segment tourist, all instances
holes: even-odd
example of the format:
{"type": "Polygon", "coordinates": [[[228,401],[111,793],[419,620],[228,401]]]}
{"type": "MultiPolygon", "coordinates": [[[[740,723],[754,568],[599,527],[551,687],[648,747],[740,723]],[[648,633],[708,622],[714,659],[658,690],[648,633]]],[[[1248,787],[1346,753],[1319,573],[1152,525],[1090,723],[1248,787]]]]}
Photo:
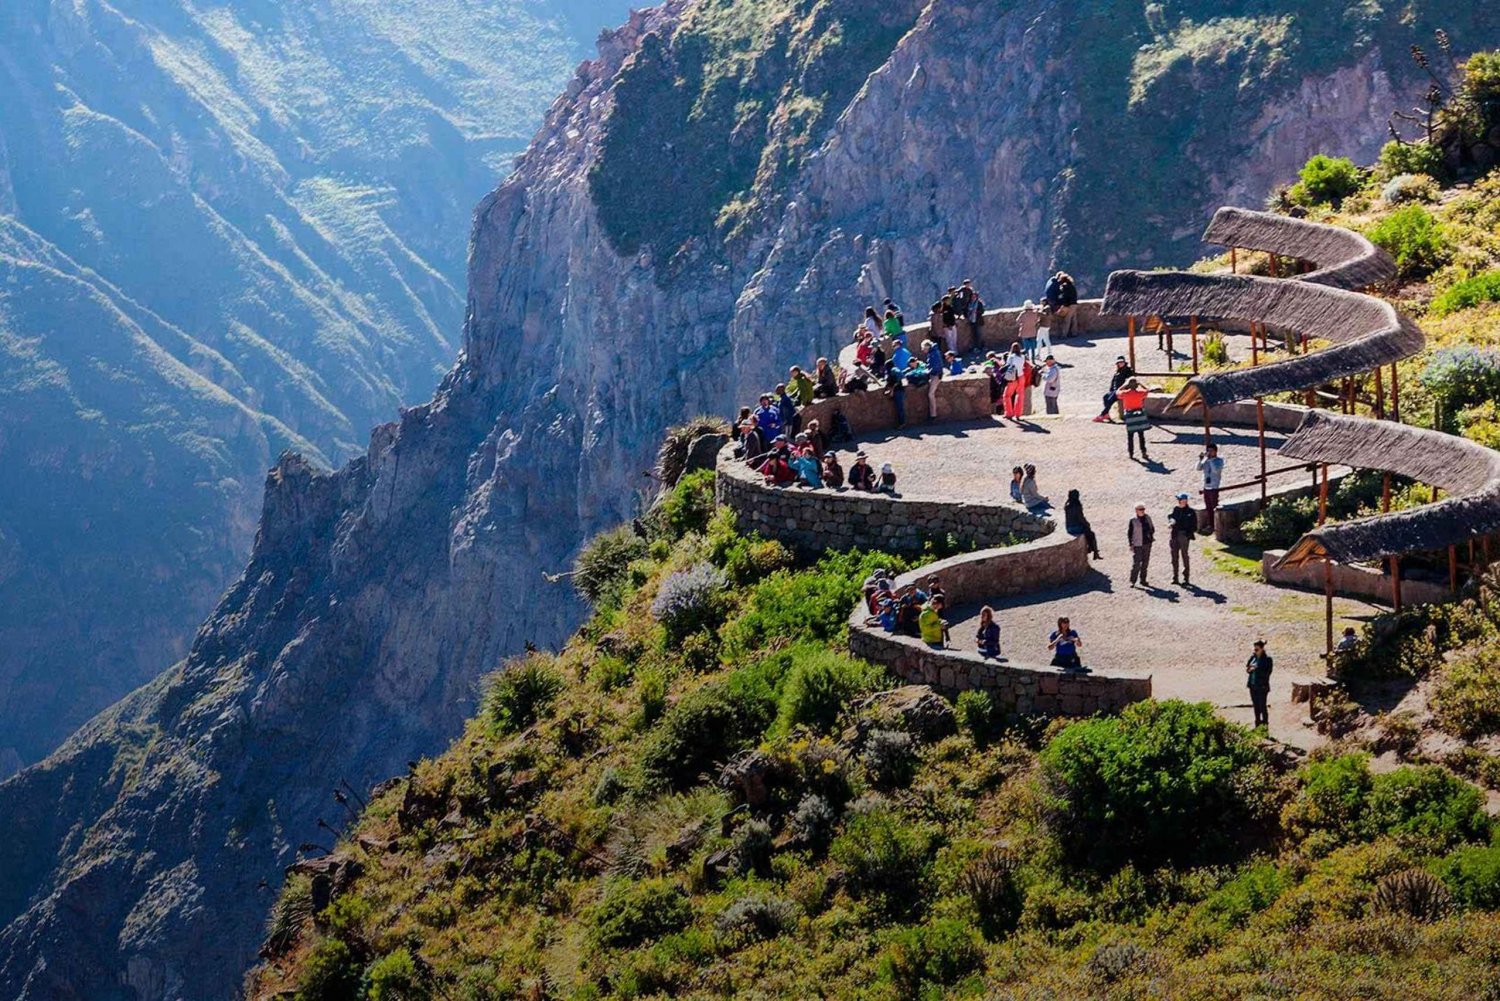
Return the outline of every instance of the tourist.
{"type": "Polygon", "coordinates": [[[933,341],[929,340],[923,343],[925,355],[925,363],[928,373],[927,393],[929,408],[928,421],[934,421],[937,417],[937,398],[940,385],[945,369],[945,364],[943,352],[933,341]]]}
{"type": "Polygon", "coordinates": [[[740,442],[744,426],[752,419],[752,411],[750,407],[746,406],[742,406],[737,417],[731,426],[731,441],[740,442]]]}
{"type": "Polygon", "coordinates": [[[966,320],[972,319],[970,312],[977,298],[977,294],[972,285],[972,279],[965,278],[959,289],[953,291],[952,300],[958,315],[966,320]]]}
{"type": "Polygon", "coordinates": [[[1026,299],[1017,318],[1018,332],[1022,346],[1028,359],[1035,361],[1038,328],[1041,322],[1041,316],[1032,300],[1026,299]]]}
{"type": "MultiPolygon", "coordinates": [[[[958,352],[957,328],[958,311],[953,300],[953,295],[943,297],[941,307],[942,328],[941,333],[948,350],[958,352]]],[[[949,290],[955,293],[957,290],[949,290]]]]}
{"type": "Polygon", "coordinates": [[[894,494],[897,481],[897,477],[892,464],[887,462],[882,465],[879,481],[879,491],[885,493],[894,494]]]}
{"type": "MultiPolygon", "coordinates": [[[[824,485],[821,473],[822,467],[817,457],[810,446],[804,446],[793,450],[789,463],[792,469],[804,485],[820,490],[824,485]]],[[[805,436],[799,435],[799,439],[805,436]]]]}
{"type": "Polygon", "coordinates": [[[754,415],[757,425],[763,436],[766,440],[771,441],[778,435],[782,433],[783,425],[780,408],[772,403],[772,398],[770,394],[762,394],[759,399],[759,406],[754,415]]]}
{"type": "Polygon", "coordinates": [[[1077,290],[1072,278],[1066,272],[1058,271],[1047,283],[1044,293],[1044,298],[1050,310],[1057,319],[1052,326],[1053,334],[1059,338],[1066,338],[1073,333],[1076,321],[1077,290]]]}
{"type": "Polygon", "coordinates": [[[1145,434],[1151,425],[1149,416],[1145,410],[1145,403],[1150,391],[1135,379],[1131,379],[1121,387],[1117,394],[1123,411],[1122,416],[1126,432],[1129,458],[1135,459],[1135,443],[1139,441],[1142,460],[1149,463],[1150,458],[1147,452],[1145,434]]]}
{"type": "Polygon", "coordinates": [[[887,315],[892,315],[897,319],[898,328],[904,326],[904,315],[901,309],[891,298],[888,297],[883,300],[883,309],[887,315]]]}
{"type": "Polygon", "coordinates": [[[828,450],[829,444],[828,436],[822,429],[820,421],[815,418],[808,422],[806,430],[798,438],[804,438],[813,451],[815,458],[821,459],[824,453],[828,450]]]}
{"type": "Polygon", "coordinates": [[[1057,620],[1057,629],[1050,634],[1047,649],[1053,653],[1051,666],[1059,667],[1069,671],[1078,671],[1082,669],[1081,659],[1078,652],[1081,647],[1081,636],[1071,628],[1069,617],[1062,617],[1057,620]]]}
{"type": "Polygon", "coordinates": [[[890,359],[899,371],[908,368],[914,357],[907,347],[904,340],[897,342],[891,353],[890,359]]]}
{"type": "Polygon", "coordinates": [[[768,484],[785,485],[797,480],[797,474],[790,464],[789,451],[785,436],[779,436],[776,440],[769,456],[759,469],[768,484]]]}
{"type": "Polygon", "coordinates": [[[1190,585],[1190,549],[1197,532],[1197,514],[1189,504],[1189,494],[1181,492],[1176,495],[1176,504],[1168,512],[1169,530],[1169,546],[1172,565],[1172,580],[1174,584],[1190,585]],[[1179,582],[1179,557],[1181,561],[1181,579],[1179,582]]]}
{"type": "Polygon", "coordinates": [[[1273,664],[1273,658],[1266,653],[1266,646],[1264,640],[1257,640],[1253,645],[1253,651],[1246,663],[1247,686],[1250,692],[1254,715],[1254,728],[1269,727],[1268,700],[1273,664]]]}
{"type": "Polygon", "coordinates": [[[782,432],[794,434],[800,429],[800,418],[797,405],[788,392],[785,384],[778,384],[775,390],[778,408],[782,423],[782,432]]]}
{"type": "Polygon", "coordinates": [[[882,322],[874,307],[867,307],[865,311],[865,315],[861,326],[873,337],[879,336],[882,332],[882,322]]]}
{"type": "Polygon", "coordinates": [[[1149,587],[1148,575],[1151,550],[1154,543],[1154,523],[1147,513],[1145,504],[1136,504],[1134,517],[1130,519],[1127,528],[1127,540],[1132,552],[1132,564],[1130,572],[1130,585],[1135,586],[1138,580],[1142,587],[1149,587]]]}
{"type": "Polygon", "coordinates": [[[875,341],[861,328],[856,331],[854,365],[869,367],[875,346],[875,341]]]}
{"type": "Polygon", "coordinates": [[[885,311],[882,326],[883,333],[893,343],[899,340],[904,342],[905,334],[898,312],[888,307],[885,311]]]}
{"type": "Polygon", "coordinates": [[[1061,370],[1054,357],[1049,354],[1045,359],[1042,371],[1042,383],[1045,406],[1045,412],[1050,415],[1060,414],[1059,403],[1061,384],[1061,370]]]}
{"type": "Polygon", "coordinates": [[[1103,405],[1100,414],[1094,418],[1095,422],[1106,422],[1110,419],[1109,414],[1111,409],[1118,401],[1117,391],[1128,381],[1134,378],[1135,373],[1124,356],[1118,356],[1115,362],[1115,372],[1112,377],[1109,389],[1103,397],[1103,405]]]}
{"type": "Polygon", "coordinates": [[[1203,486],[1201,492],[1204,500],[1206,520],[1206,532],[1213,533],[1215,526],[1215,515],[1218,504],[1224,464],[1224,460],[1219,457],[1217,445],[1209,443],[1198,457],[1197,468],[1203,475],[1203,486]]]}
{"type": "Polygon", "coordinates": [[[1080,535],[1084,538],[1090,556],[1096,560],[1101,558],[1097,543],[1097,538],[1084,514],[1080,493],[1077,489],[1072,489],[1068,493],[1064,506],[1065,530],[1072,535],[1080,535]]]}
{"type": "Polygon", "coordinates": [[[813,380],[798,366],[794,365],[790,367],[788,384],[792,398],[798,407],[804,407],[813,403],[815,386],[813,380]]]}
{"type": "Polygon", "coordinates": [[[757,425],[757,419],[752,415],[741,427],[741,457],[745,459],[750,466],[758,467],[768,449],[768,445],[762,432],[757,425]]]}
{"type": "Polygon", "coordinates": [[[1022,485],[1025,475],[1023,466],[1013,466],[1012,475],[1012,479],[1009,487],[1011,499],[1018,504],[1022,504],[1023,500],[1022,485]]]}
{"type": "Polygon", "coordinates": [[[920,636],[920,616],[925,607],[913,588],[908,587],[903,589],[896,597],[897,605],[896,632],[902,635],[920,636]]]}
{"type": "Polygon", "coordinates": [[[844,474],[835,452],[830,450],[824,453],[822,460],[822,477],[825,485],[831,489],[841,489],[844,484],[844,474]]]}
{"type": "Polygon", "coordinates": [[[1340,640],[1335,649],[1335,654],[1347,654],[1354,650],[1358,643],[1356,631],[1352,625],[1344,629],[1340,640]]]}
{"type": "Polygon", "coordinates": [[[1023,466],[1023,477],[1020,485],[1021,501],[1023,505],[1032,510],[1049,506],[1050,502],[1048,498],[1040,493],[1036,480],[1036,467],[1030,463],[1023,466]]]}
{"type": "Polygon", "coordinates": [[[848,471],[848,484],[851,489],[868,492],[874,492],[876,483],[875,474],[869,463],[865,452],[861,451],[857,453],[855,461],[848,471]]]}
{"type": "Polygon", "coordinates": [[[1021,350],[1020,342],[1013,342],[1010,351],[1004,360],[1005,371],[1004,408],[1005,417],[1014,420],[1019,420],[1023,404],[1025,360],[1021,350]]]}
{"type": "Polygon", "coordinates": [[[956,353],[950,351],[945,353],[944,357],[945,365],[945,374],[948,376],[957,376],[964,374],[964,366],[962,361],[956,353]]]}
{"type": "Polygon", "coordinates": [[[976,636],[977,650],[980,656],[987,659],[992,658],[998,658],[1000,654],[1000,629],[995,617],[993,608],[985,605],[981,610],[976,636]]]}
{"type": "Polygon", "coordinates": [[[906,424],[905,389],[903,375],[893,360],[887,367],[885,382],[885,394],[891,398],[894,407],[897,428],[904,428],[906,424]]]}
{"type": "Polygon", "coordinates": [[[830,398],[838,395],[838,385],[835,367],[831,365],[826,357],[821,357],[817,359],[813,378],[814,384],[813,397],[819,399],[830,398]]]}
{"type": "Polygon", "coordinates": [[[992,412],[999,412],[1003,405],[1004,383],[1004,368],[995,352],[988,352],[982,367],[988,378],[988,385],[991,408],[992,412]]]}
{"type": "Polygon", "coordinates": [[[1023,364],[1022,377],[1022,401],[1021,410],[1022,416],[1029,416],[1034,412],[1032,399],[1033,395],[1033,389],[1041,384],[1041,372],[1039,367],[1034,363],[1030,357],[1026,357],[1023,364]]]}

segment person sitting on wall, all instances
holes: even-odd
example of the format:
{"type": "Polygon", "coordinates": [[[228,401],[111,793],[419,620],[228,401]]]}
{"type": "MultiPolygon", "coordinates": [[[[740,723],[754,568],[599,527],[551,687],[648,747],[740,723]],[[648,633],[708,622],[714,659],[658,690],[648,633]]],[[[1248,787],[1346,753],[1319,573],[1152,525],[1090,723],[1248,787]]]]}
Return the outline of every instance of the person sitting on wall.
{"type": "Polygon", "coordinates": [[[883,334],[893,343],[900,341],[904,343],[905,333],[899,313],[894,308],[886,307],[882,328],[883,334]]]}
{"type": "Polygon", "coordinates": [[[1049,499],[1040,493],[1036,479],[1036,466],[1027,463],[1023,468],[1023,477],[1020,484],[1021,503],[1029,509],[1034,510],[1047,507],[1051,504],[1049,499]]]}
{"type": "Polygon", "coordinates": [[[888,462],[882,465],[879,481],[879,491],[890,494],[895,494],[896,490],[897,477],[892,464],[888,462]]]}
{"type": "Polygon", "coordinates": [[[897,369],[903,371],[908,368],[910,363],[915,360],[912,354],[908,349],[903,340],[895,346],[890,356],[890,360],[893,366],[897,369]]]}
{"type": "Polygon", "coordinates": [[[1115,372],[1112,377],[1108,391],[1104,395],[1102,401],[1102,408],[1100,414],[1094,418],[1094,422],[1108,422],[1110,418],[1110,410],[1118,401],[1117,391],[1127,382],[1134,378],[1135,373],[1123,355],[1117,357],[1115,363],[1115,372]]]}
{"type": "Polygon", "coordinates": [[[746,406],[742,406],[736,419],[732,422],[731,429],[731,440],[735,442],[740,442],[742,433],[745,423],[752,418],[752,411],[750,407],[746,406]]]}
{"type": "Polygon", "coordinates": [[[1004,382],[1004,369],[996,352],[987,352],[986,360],[981,367],[988,379],[989,398],[992,412],[997,411],[1003,404],[1004,382]]]}
{"type": "Polygon", "coordinates": [[[1047,649],[1053,653],[1051,665],[1062,668],[1067,671],[1082,671],[1082,666],[1079,651],[1081,647],[1081,637],[1071,627],[1069,617],[1060,617],[1057,622],[1057,629],[1050,634],[1047,649]]]}
{"type": "Polygon", "coordinates": [[[899,305],[894,302],[892,298],[886,297],[883,301],[882,310],[888,316],[894,316],[897,321],[898,327],[904,326],[904,314],[899,305]]]}
{"type": "Polygon", "coordinates": [[[738,455],[742,458],[751,466],[757,468],[764,460],[768,447],[764,434],[759,428],[757,418],[752,415],[741,426],[741,440],[738,455]]]}
{"type": "Polygon", "coordinates": [[[945,353],[944,358],[946,366],[946,374],[949,376],[956,376],[964,374],[964,364],[957,354],[951,351],[945,353]]]}
{"type": "Polygon", "coordinates": [[[1065,530],[1068,534],[1083,537],[1091,557],[1096,560],[1101,558],[1098,548],[1097,539],[1084,512],[1079,490],[1073,489],[1068,492],[1064,507],[1065,530]]]}
{"type": "Polygon", "coordinates": [[[812,449],[816,458],[821,459],[824,453],[828,450],[829,442],[827,433],[822,430],[821,422],[815,418],[810,420],[802,434],[806,436],[807,443],[812,449]]]}
{"type": "Polygon", "coordinates": [[[805,442],[805,433],[798,436],[798,446],[792,449],[789,460],[789,465],[803,484],[816,489],[822,489],[821,465],[811,447],[805,442]]]}
{"type": "Polygon", "coordinates": [[[862,328],[872,336],[880,336],[882,329],[881,321],[874,307],[867,307],[861,324],[862,328]]]}
{"type": "Polygon", "coordinates": [[[819,357],[815,367],[813,396],[819,399],[835,397],[838,393],[838,382],[835,367],[831,365],[826,357],[819,357]]]}
{"type": "Polygon", "coordinates": [[[815,386],[813,380],[804,372],[800,366],[792,365],[789,371],[788,385],[792,399],[797,406],[804,407],[812,403],[814,399],[815,386]]]}
{"type": "Polygon", "coordinates": [[[1012,501],[1018,504],[1023,504],[1022,484],[1024,480],[1024,468],[1019,465],[1013,467],[1012,472],[1012,477],[1009,486],[1009,491],[1012,501]]]}
{"type": "Polygon", "coordinates": [[[904,589],[902,593],[897,596],[896,631],[899,635],[920,636],[919,618],[924,605],[912,591],[904,589]]]}
{"type": "Polygon", "coordinates": [[[875,348],[875,341],[861,328],[856,332],[854,362],[858,366],[868,366],[871,362],[871,358],[875,348]]]}
{"type": "Polygon", "coordinates": [[[783,485],[796,481],[797,475],[790,463],[790,452],[784,435],[777,438],[770,454],[759,470],[768,484],[783,485]]]}
{"type": "Polygon", "coordinates": [[[825,486],[831,489],[839,489],[843,487],[845,479],[843,470],[839,463],[837,454],[831,450],[825,452],[822,458],[822,475],[825,486]]]}
{"type": "Polygon", "coordinates": [[[861,451],[857,453],[855,461],[848,471],[848,485],[853,489],[858,491],[873,492],[876,488],[876,477],[865,452],[861,451]]]}
{"type": "Polygon", "coordinates": [[[800,429],[800,417],[797,404],[789,394],[785,384],[778,384],[775,389],[778,409],[781,417],[783,433],[796,434],[800,429]]]}
{"type": "Polygon", "coordinates": [[[918,618],[920,635],[922,640],[929,645],[939,648],[943,647],[947,624],[942,618],[938,606],[938,602],[930,600],[922,609],[918,618]]]}
{"type": "Polygon", "coordinates": [[[981,610],[979,623],[976,635],[977,651],[981,657],[988,659],[1000,657],[1000,629],[995,617],[993,608],[985,605],[981,610]]]}

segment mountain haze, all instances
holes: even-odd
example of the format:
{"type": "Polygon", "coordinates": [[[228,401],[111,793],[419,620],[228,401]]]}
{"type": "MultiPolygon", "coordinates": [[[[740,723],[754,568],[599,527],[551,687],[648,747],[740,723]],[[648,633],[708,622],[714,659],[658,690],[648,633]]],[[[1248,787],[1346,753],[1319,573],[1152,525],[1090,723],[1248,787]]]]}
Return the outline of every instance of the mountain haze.
{"type": "MultiPolygon", "coordinates": [[[[848,0],[671,0],[601,37],[599,58],[582,66],[505,182],[479,205],[472,232],[461,353],[430,403],[400,411],[353,461],[334,472],[292,455],[272,469],[252,557],[176,666],[90,722],[52,756],[0,785],[0,812],[14,820],[0,857],[0,994],[22,998],[203,999],[230,997],[254,954],[281,870],[339,814],[331,792],[344,782],[360,790],[444,746],[471,712],[474,680],[526,642],[560,642],[581,613],[564,586],[542,576],[565,567],[585,534],[630,519],[661,428],[695,411],[723,411],[797,361],[833,353],[866,301],[891,293],[916,317],[939,288],[972,274],[993,305],[1036,293],[1050,267],[1067,265],[1095,295],[1114,260],[1143,265],[1192,259],[1208,209],[1226,200],[1255,205],[1316,151],[1372,158],[1391,109],[1409,104],[1424,85],[1406,52],[1444,26],[1466,51],[1500,42],[1493,16],[1469,3],[1361,4],[1347,10],[1296,2],[1059,5],[1041,0],[898,0],[877,9],[848,0]]],[[[319,448],[340,451],[338,430],[287,425],[319,448]]],[[[348,387],[333,351],[309,385],[348,387]]]]}
{"type": "Polygon", "coordinates": [[[369,429],[406,403],[425,399],[453,357],[464,304],[465,237],[473,202],[503,174],[593,36],[624,13],[625,3],[334,0],[330,3],[16,0],[0,15],[0,337],[0,626],[0,775],[51,750],[73,727],[186,652],[187,638],[243,562],[255,526],[261,478],[282,448],[293,447],[318,463],[339,465],[366,445],[369,429]]]}

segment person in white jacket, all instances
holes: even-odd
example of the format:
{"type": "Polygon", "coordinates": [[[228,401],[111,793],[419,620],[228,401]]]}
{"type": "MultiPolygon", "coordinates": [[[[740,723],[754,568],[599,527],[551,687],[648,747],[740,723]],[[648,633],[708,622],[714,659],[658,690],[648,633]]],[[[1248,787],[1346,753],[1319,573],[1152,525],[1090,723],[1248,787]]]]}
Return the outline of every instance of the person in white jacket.
{"type": "Polygon", "coordinates": [[[1054,415],[1059,413],[1059,399],[1061,387],[1061,369],[1051,354],[1044,359],[1042,374],[1042,382],[1046,413],[1054,415]]]}

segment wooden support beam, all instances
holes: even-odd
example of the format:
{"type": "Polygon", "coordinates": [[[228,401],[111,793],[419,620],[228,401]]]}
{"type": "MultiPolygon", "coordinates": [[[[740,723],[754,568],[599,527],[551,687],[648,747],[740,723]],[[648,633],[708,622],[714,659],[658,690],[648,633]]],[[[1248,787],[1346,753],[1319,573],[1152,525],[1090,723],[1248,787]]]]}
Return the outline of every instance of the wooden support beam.
{"type": "Polygon", "coordinates": [[[1397,363],[1391,362],[1391,390],[1392,420],[1400,423],[1400,394],[1399,371],[1397,363]]]}
{"type": "Polygon", "coordinates": [[[1127,318],[1128,342],[1128,353],[1130,366],[1133,371],[1136,367],[1136,355],[1135,348],[1136,326],[1136,317],[1132,315],[1127,318]]]}
{"type": "Polygon", "coordinates": [[[1266,473],[1267,467],[1264,402],[1262,398],[1257,398],[1256,402],[1260,469],[1260,509],[1264,511],[1267,501],[1267,480],[1266,473]]]}
{"type": "Polygon", "coordinates": [[[1194,375],[1199,374],[1198,316],[1194,315],[1190,317],[1190,331],[1192,354],[1192,370],[1194,375]]]}
{"type": "Polygon", "coordinates": [[[1332,576],[1332,561],[1325,556],[1323,561],[1324,577],[1325,615],[1325,661],[1331,673],[1334,647],[1334,596],[1332,576]]]}
{"type": "Polygon", "coordinates": [[[1250,333],[1252,353],[1252,366],[1258,365],[1259,361],[1259,353],[1257,337],[1257,324],[1253,319],[1250,323],[1250,333]]]}
{"type": "Polygon", "coordinates": [[[1382,374],[1383,372],[1383,367],[1377,367],[1374,372],[1376,401],[1375,399],[1375,413],[1376,419],[1383,420],[1385,415],[1385,397],[1382,374]]]}
{"type": "Polygon", "coordinates": [[[1237,274],[1237,249],[1233,247],[1230,248],[1231,268],[1231,274],[1237,274]]]}
{"type": "Polygon", "coordinates": [[[1329,465],[1325,462],[1321,467],[1321,482],[1318,489],[1319,501],[1318,526],[1322,526],[1327,521],[1327,512],[1329,489],[1329,465]]]}

